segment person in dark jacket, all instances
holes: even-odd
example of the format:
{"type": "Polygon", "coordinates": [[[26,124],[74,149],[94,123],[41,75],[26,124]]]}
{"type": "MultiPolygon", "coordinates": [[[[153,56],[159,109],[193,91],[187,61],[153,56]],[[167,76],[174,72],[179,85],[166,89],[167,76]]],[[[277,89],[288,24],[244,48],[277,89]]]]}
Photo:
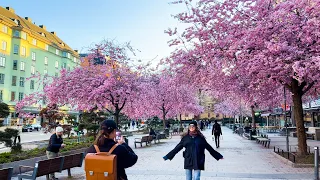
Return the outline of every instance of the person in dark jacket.
{"type": "Polygon", "coordinates": [[[214,135],[216,147],[219,148],[220,146],[220,135],[222,135],[222,132],[220,124],[218,124],[217,120],[215,120],[215,124],[213,125],[212,134],[213,135],[214,135]]]}
{"type": "Polygon", "coordinates": [[[224,158],[223,157],[223,156],[212,148],[207,142],[205,138],[201,132],[199,130],[197,126],[197,122],[193,121],[189,124],[189,127],[188,132],[183,135],[181,140],[179,144],[170,152],[165,156],[163,158],[164,160],[168,160],[168,159],[172,160],[177,153],[183,148],[185,148],[185,151],[183,152],[184,162],[184,168],[186,171],[186,180],[192,180],[192,174],[194,170],[194,180],[200,180],[201,170],[204,170],[205,158],[204,150],[207,149],[210,153],[217,161],[224,158]]]}
{"type": "MultiPolygon", "coordinates": [[[[63,144],[63,140],[62,138],[63,132],[63,128],[58,126],[57,128],[56,126],[56,133],[52,134],[50,138],[49,143],[46,150],[46,154],[48,159],[50,159],[58,157],[59,156],[58,152],[59,154],[60,149],[65,147],[65,144],[63,144]]],[[[55,180],[58,178],[55,178],[55,174],[54,173],[49,175],[51,180],[55,180]]]]}
{"type": "MultiPolygon", "coordinates": [[[[118,180],[128,180],[125,170],[125,168],[128,168],[132,166],[137,162],[138,158],[138,157],[130,147],[124,142],[123,137],[121,137],[121,139],[116,142],[115,140],[117,127],[115,122],[112,120],[106,120],[101,123],[100,127],[100,131],[94,143],[94,145],[98,145],[99,148],[101,152],[109,152],[110,149],[118,142],[118,146],[113,150],[112,154],[115,154],[117,157],[117,170],[118,180]]],[[[88,148],[87,153],[96,153],[96,151],[93,145],[88,148]]]]}

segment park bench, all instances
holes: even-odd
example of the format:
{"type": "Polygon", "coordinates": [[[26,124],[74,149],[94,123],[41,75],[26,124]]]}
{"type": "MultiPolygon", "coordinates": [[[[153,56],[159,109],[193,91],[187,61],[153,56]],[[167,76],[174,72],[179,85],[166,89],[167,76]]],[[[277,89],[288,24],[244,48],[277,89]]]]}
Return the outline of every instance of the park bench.
{"type": "Polygon", "coordinates": [[[71,177],[71,168],[78,167],[82,167],[82,163],[84,158],[84,153],[77,153],[79,154],[75,154],[64,156],[64,160],[62,168],[62,170],[67,170],[68,172],[68,177],[71,177]]]}
{"type": "Polygon", "coordinates": [[[20,165],[19,168],[19,173],[18,178],[19,180],[26,179],[30,179],[34,180],[38,177],[40,177],[46,175],[46,179],[49,180],[49,174],[57,172],[61,172],[62,170],[64,159],[64,157],[58,157],[56,158],[38,161],[35,165],[34,167],[28,166],[24,166],[20,165]],[[33,169],[32,174],[22,173],[22,168],[29,169],[33,169]]]}
{"type": "Polygon", "coordinates": [[[261,144],[266,147],[269,148],[271,140],[272,139],[269,139],[267,135],[262,135],[259,137],[255,137],[257,143],[261,144]]]}
{"type": "Polygon", "coordinates": [[[12,174],[13,172],[13,168],[8,168],[4,169],[0,169],[0,179],[3,180],[11,180],[12,174]]]}
{"type": "Polygon", "coordinates": [[[141,148],[142,146],[142,144],[145,143],[147,147],[149,140],[149,136],[143,136],[140,138],[135,138],[134,145],[135,143],[135,149],[136,147],[137,149],[136,144],[140,144],[141,148]]]}

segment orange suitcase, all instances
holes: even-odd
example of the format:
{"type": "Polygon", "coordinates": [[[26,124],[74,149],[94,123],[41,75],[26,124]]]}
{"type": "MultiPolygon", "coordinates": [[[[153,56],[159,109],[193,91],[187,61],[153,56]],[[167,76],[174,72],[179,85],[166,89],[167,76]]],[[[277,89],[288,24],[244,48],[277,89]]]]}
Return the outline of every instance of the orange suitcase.
{"type": "Polygon", "coordinates": [[[86,180],[117,180],[117,159],[116,155],[112,154],[111,154],[118,144],[115,144],[110,150],[109,152],[100,152],[100,151],[97,145],[94,145],[95,148],[97,153],[88,153],[85,158],[85,164],[86,180]]]}

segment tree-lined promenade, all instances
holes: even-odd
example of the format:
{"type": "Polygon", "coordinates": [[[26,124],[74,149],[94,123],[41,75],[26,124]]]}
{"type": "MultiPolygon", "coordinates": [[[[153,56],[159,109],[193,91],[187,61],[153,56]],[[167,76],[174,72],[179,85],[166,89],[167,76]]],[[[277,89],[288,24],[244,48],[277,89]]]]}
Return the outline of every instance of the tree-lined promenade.
{"type": "Polygon", "coordinates": [[[24,107],[32,105],[44,100],[53,107],[67,105],[74,109],[93,113],[106,112],[113,115],[118,124],[121,113],[133,119],[157,117],[163,119],[164,128],[167,119],[177,117],[185,113],[198,115],[203,111],[198,98],[199,92],[206,93],[216,100],[215,111],[232,116],[242,114],[244,110],[252,114],[252,128],[255,128],[254,109],[267,109],[278,107],[282,104],[284,87],[287,92],[288,103],[292,104],[297,130],[299,155],[307,155],[307,148],[302,103],[315,99],[319,96],[320,61],[319,56],[319,30],[320,0],[265,1],[233,0],[224,1],[202,0],[196,1],[182,0],[173,3],[186,6],[186,11],[175,16],[176,20],[191,25],[180,33],[176,30],[169,29],[166,33],[174,38],[169,42],[169,46],[176,46],[170,57],[163,58],[158,70],[153,70],[146,65],[135,65],[128,54],[135,52],[129,44],[118,44],[113,41],[103,41],[91,49],[88,57],[89,65],[70,70],[62,69],[60,77],[38,77],[45,85],[44,92],[32,93],[17,104],[17,110],[24,116],[24,107]],[[239,113],[239,105],[243,109],[239,113]]]}

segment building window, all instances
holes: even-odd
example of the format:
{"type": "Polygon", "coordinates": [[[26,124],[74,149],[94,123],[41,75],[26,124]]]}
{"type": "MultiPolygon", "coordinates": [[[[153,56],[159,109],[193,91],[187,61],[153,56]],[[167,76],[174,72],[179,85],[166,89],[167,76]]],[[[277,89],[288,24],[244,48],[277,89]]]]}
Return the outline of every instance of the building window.
{"type": "Polygon", "coordinates": [[[19,50],[19,45],[16,45],[15,43],[14,48],[14,54],[18,54],[19,50]]]}
{"type": "Polygon", "coordinates": [[[59,51],[60,50],[56,49],[56,55],[59,55],[59,51]]]}
{"type": "Polygon", "coordinates": [[[48,70],[46,69],[44,69],[44,74],[48,74],[48,70]]]}
{"type": "Polygon", "coordinates": [[[18,62],[18,60],[13,60],[13,70],[17,70],[18,62]]]}
{"type": "Polygon", "coordinates": [[[44,64],[47,65],[48,65],[48,57],[45,57],[44,60],[44,64]]]}
{"type": "Polygon", "coordinates": [[[67,57],[67,53],[66,52],[62,52],[62,56],[65,57],[67,57]]]}
{"type": "Polygon", "coordinates": [[[59,66],[59,62],[57,60],[55,63],[55,67],[58,68],[59,66]]]}
{"type": "Polygon", "coordinates": [[[13,90],[11,93],[11,101],[15,101],[15,92],[13,90]]]}
{"type": "Polygon", "coordinates": [[[25,71],[25,62],[21,62],[20,65],[20,69],[21,71],[25,71]]]}
{"type": "Polygon", "coordinates": [[[58,77],[58,72],[55,72],[55,77],[58,77]]]}
{"type": "Polygon", "coordinates": [[[74,63],[77,63],[77,60],[75,56],[73,59],[74,63]]]}
{"type": "Polygon", "coordinates": [[[0,90],[0,101],[3,101],[3,90],[0,90]]]}
{"type": "Polygon", "coordinates": [[[15,30],[14,33],[14,37],[20,37],[20,35],[19,31],[15,30]]]}
{"type": "Polygon", "coordinates": [[[63,63],[63,68],[67,68],[67,64],[65,63],[63,63]]]}
{"type": "Polygon", "coordinates": [[[12,86],[16,86],[17,76],[12,76],[12,86]]]}
{"type": "Polygon", "coordinates": [[[67,69],[68,69],[69,72],[71,69],[69,65],[67,69]]]}
{"type": "Polygon", "coordinates": [[[31,80],[30,83],[30,89],[34,89],[34,80],[31,80]]]}
{"type": "Polygon", "coordinates": [[[6,58],[4,57],[0,57],[0,67],[5,67],[6,58]]]}
{"type": "Polygon", "coordinates": [[[22,46],[21,49],[21,54],[22,56],[26,56],[26,47],[22,46]]]}
{"type": "Polygon", "coordinates": [[[21,101],[23,99],[24,93],[20,92],[19,93],[19,101],[21,101]]]}
{"type": "Polygon", "coordinates": [[[8,27],[4,25],[2,28],[2,32],[7,33],[8,33],[8,27]]]}
{"type": "Polygon", "coordinates": [[[71,59],[71,57],[70,53],[67,53],[68,58],[71,59]]]}
{"type": "Polygon", "coordinates": [[[49,48],[49,47],[46,43],[45,46],[45,50],[47,50],[48,52],[49,48]]]}
{"type": "Polygon", "coordinates": [[[31,66],[31,74],[34,75],[35,73],[35,66],[31,66]]]}
{"type": "Polygon", "coordinates": [[[2,41],[1,51],[2,50],[4,50],[5,51],[7,46],[7,42],[6,41],[2,41]]]}
{"type": "Polygon", "coordinates": [[[0,84],[4,84],[5,76],[5,74],[0,73],[0,84]]]}
{"type": "Polygon", "coordinates": [[[36,58],[36,53],[34,52],[32,52],[32,60],[34,60],[35,62],[36,58]]]}
{"type": "Polygon", "coordinates": [[[20,87],[24,87],[24,83],[25,79],[24,77],[20,77],[20,79],[19,83],[20,87]]]}
{"type": "Polygon", "coordinates": [[[27,36],[26,32],[21,32],[21,38],[25,40],[27,40],[27,36]]]}
{"type": "Polygon", "coordinates": [[[37,45],[37,41],[38,40],[34,39],[32,40],[32,44],[36,46],[37,45]]]}

